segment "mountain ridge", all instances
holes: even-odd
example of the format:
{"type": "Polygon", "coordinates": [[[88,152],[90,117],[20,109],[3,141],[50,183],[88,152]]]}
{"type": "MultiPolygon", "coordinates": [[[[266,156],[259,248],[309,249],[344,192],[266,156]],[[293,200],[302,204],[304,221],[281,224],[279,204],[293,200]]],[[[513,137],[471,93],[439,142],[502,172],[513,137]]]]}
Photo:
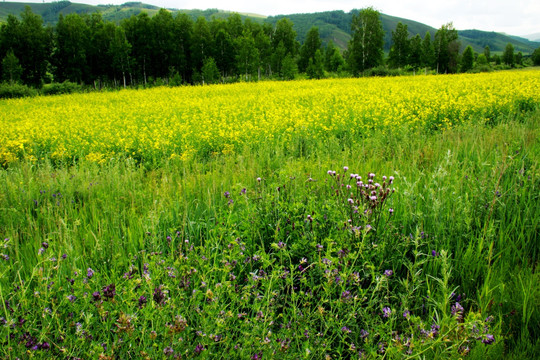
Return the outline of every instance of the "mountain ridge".
{"type": "MultiPolygon", "coordinates": [[[[268,22],[274,25],[280,19],[287,17],[293,22],[299,41],[303,42],[307,33],[312,26],[318,26],[323,44],[327,44],[330,40],[342,49],[346,49],[350,36],[350,26],[353,15],[357,14],[359,10],[353,10],[349,12],[338,10],[322,12],[267,16],[258,14],[237,12],[228,10],[212,9],[179,9],[169,8],[168,11],[185,13],[195,19],[202,16],[209,20],[213,18],[225,18],[234,13],[239,14],[243,19],[248,18],[260,22],[268,22]]],[[[125,19],[145,11],[151,16],[157,13],[160,7],[140,2],[127,2],[121,5],[91,5],[66,1],[59,1],[50,3],[30,3],[0,2],[0,23],[5,21],[9,15],[17,16],[23,11],[25,6],[30,6],[33,12],[41,16],[45,24],[53,25],[58,21],[59,14],[90,14],[96,12],[100,12],[105,20],[118,23],[125,19]]],[[[526,54],[532,53],[536,48],[540,47],[540,43],[527,38],[491,31],[471,30],[458,30],[462,50],[469,45],[477,52],[482,52],[485,46],[489,46],[492,52],[502,52],[507,43],[512,43],[516,51],[520,51],[526,54]]],[[[433,37],[437,29],[417,21],[381,13],[381,19],[385,33],[385,51],[389,51],[391,44],[391,34],[398,22],[407,25],[411,37],[419,34],[423,38],[428,31],[433,37]]]]}

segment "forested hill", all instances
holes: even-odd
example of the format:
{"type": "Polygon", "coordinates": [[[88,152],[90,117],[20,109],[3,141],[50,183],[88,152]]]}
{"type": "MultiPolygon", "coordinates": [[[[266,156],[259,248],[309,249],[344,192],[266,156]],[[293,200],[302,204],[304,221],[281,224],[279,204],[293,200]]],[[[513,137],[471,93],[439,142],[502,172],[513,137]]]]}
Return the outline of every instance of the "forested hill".
{"type": "MultiPolygon", "coordinates": [[[[100,12],[104,20],[111,21],[118,23],[122,20],[146,11],[151,17],[159,11],[159,7],[138,2],[128,2],[121,5],[100,5],[96,6],[66,1],[59,1],[50,3],[30,3],[0,2],[0,22],[5,22],[9,14],[17,16],[24,10],[25,5],[31,6],[33,12],[40,15],[43,19],[45,24],[54,25],[58,20],[58,15],[71,13],[86,14],[100,12]]],[[[331,11],[315,13],[282,15],[267,17],[262,15],[239,13],[244,18],[248,17],[257,22],[267,22],[275,25],[280,19],[287,17],[292,21],[299,40],[302,44],[309,29],[314,26],[318,27],[322,42],[326,45],[331,39],[340,49],[345,49],[350,38],[350,28],[352,17],[358,10],[354,10],[347,13],[343,11],[331,11]]],[[[512,43],[516,51],[520,51],[526,54],[531,53],[540,46],[540,43],[527,40],[527,39],[495,32],[489,32],[477,30],[460,30],[459,34],[462,50],[470,44],[476,52],[481,53],[486,45],[494,52],[503,52],[506,45],[512,43]]],[[[385,51],[389,51],[391,44],[391,34],[399,21],[406,25],[411,36],[419,34],[423,37],[429,31],[432,37],[438,29],[412,20],[381,14],[381,18],[385,35],[385,51]]],[[[209,20],[213,18],[227,18],[231,12],[216,9],[198,10],[184,10],[168,9],[172,12],[181,12],[190,15],[194,20],[201,16],[209,20]]]]}

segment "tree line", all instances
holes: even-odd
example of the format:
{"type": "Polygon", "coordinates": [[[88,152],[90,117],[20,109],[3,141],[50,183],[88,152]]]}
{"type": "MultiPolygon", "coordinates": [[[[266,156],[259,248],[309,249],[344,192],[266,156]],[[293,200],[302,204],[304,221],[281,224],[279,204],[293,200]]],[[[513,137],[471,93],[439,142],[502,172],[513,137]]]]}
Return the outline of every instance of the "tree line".
{"type": "Polygon", "coordinates": [[[99,13],[88,15],[60,15],[56,27],[44,26],[42,18],[27,7],[19,17],[9,16],[6,23],[0,26],[0,77],[5,81],[39,87],[44,83],[65,81],[97,87],[108,86],[138,86],[165,82],[171,85],[259,80],[263,78],[290,79],[303,72],[309,78],[321,78],[330,73],[360,75],[369,70],[386,64],[389,68],[432,69],[439,73],[452,73],[471,70],[474,61],[472,48],[468,47],[461,55],[457,32],[451,24],[445,24],[432,37],[429,33],[410,37],[406,26],[399,22],[392,34],[392,46],[387,60],[383,53],[384,35],[379,12],[371,8],[362,9],[353,17],[351,25],[351,40],[343,53],[331,42],[323,47],[318,27],[311,27],[303,44],[299,43],[291,21],[284,17],[274,25],[256,22],[248,18],[243,21],[239,14],[233,14],[225,20],[215,18],[208,22],[203,16],[195,20],[183,13],[174,14],[162,8],[153,18],[144,12],[116,24],[104,20],[99,13]]]}

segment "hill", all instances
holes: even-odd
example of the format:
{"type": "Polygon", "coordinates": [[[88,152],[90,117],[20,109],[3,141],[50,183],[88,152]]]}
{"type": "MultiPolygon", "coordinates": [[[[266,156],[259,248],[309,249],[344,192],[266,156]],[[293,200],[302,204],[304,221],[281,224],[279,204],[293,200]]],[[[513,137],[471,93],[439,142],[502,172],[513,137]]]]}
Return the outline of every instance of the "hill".
{"type": "MultiPolygon", "coordinates": [[[[40,15],[46,24],[53,25],[57,22],[59,15],[72,13],[85,14],[100,12],[105,20],[118,23],[122,20],[145,11],[151,16],[159,11],[159,7],[138,2],[128,2],[121,5],[100,5],[96,6],[70,2],[69,0],[49,3],[26,3],[0,2],[0,22],[5,21],[8,15],[19,15],[27,4],[31,7],[33,12],[40,15]]],[[[345,49],[350,39],[350,26],[353,15],[358,13],[358,9],[347,13],[343,11],[332,11],[313,13],[281,15],[268,17],[256,14],[239,13],[243,19],[248,18],[258,22],[267,22],[274,25],[281,19],[287,16],[294,24],[294,28],[297,33],[299,42],[303,42],[307,33],[312,26],[317,26],[324,45],[331,40],[341,49],[345,49]]],[[[477,30],[458,30],[462,50],[470,44],[476,52],[482,52],[487,44],[493,52],[503,52],[507,43],[512,43],[516,51],[520,51],[526,54],[532,53],[540,44],[525,38],[494,32],[489,32],[477,30]]],[[[385,34],[385,51],[389,51],[391,44],[391,33],[399,21],[407,25],[411,37],[419,33],[423,38],[427,31],[433,36],[437,29],[419,22],[385,14],[381,14],[381,20],[385,34]]],[[[226,18],[233,12],[216,9],[199,10],[195,9],[191,10],[168,9],[169,11],[186,13],[194,19],[202,16],[209,20],[213,18],[226,18]]]]}

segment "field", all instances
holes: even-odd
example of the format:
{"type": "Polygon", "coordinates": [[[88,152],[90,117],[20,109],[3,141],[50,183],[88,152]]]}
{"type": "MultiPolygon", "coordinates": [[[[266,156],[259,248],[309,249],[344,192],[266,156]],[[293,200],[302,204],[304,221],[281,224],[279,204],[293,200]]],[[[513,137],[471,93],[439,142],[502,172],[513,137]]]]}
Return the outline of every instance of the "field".
{"type": "Polygon", "coordinates": [[[94,93],[0,101],[0,358],[147,358],[308,359],[373,358],[402,359],[528,359],[540,354],[539,200],[540,176],[540,70],[480,74],[258,83],[94,93]]]}

